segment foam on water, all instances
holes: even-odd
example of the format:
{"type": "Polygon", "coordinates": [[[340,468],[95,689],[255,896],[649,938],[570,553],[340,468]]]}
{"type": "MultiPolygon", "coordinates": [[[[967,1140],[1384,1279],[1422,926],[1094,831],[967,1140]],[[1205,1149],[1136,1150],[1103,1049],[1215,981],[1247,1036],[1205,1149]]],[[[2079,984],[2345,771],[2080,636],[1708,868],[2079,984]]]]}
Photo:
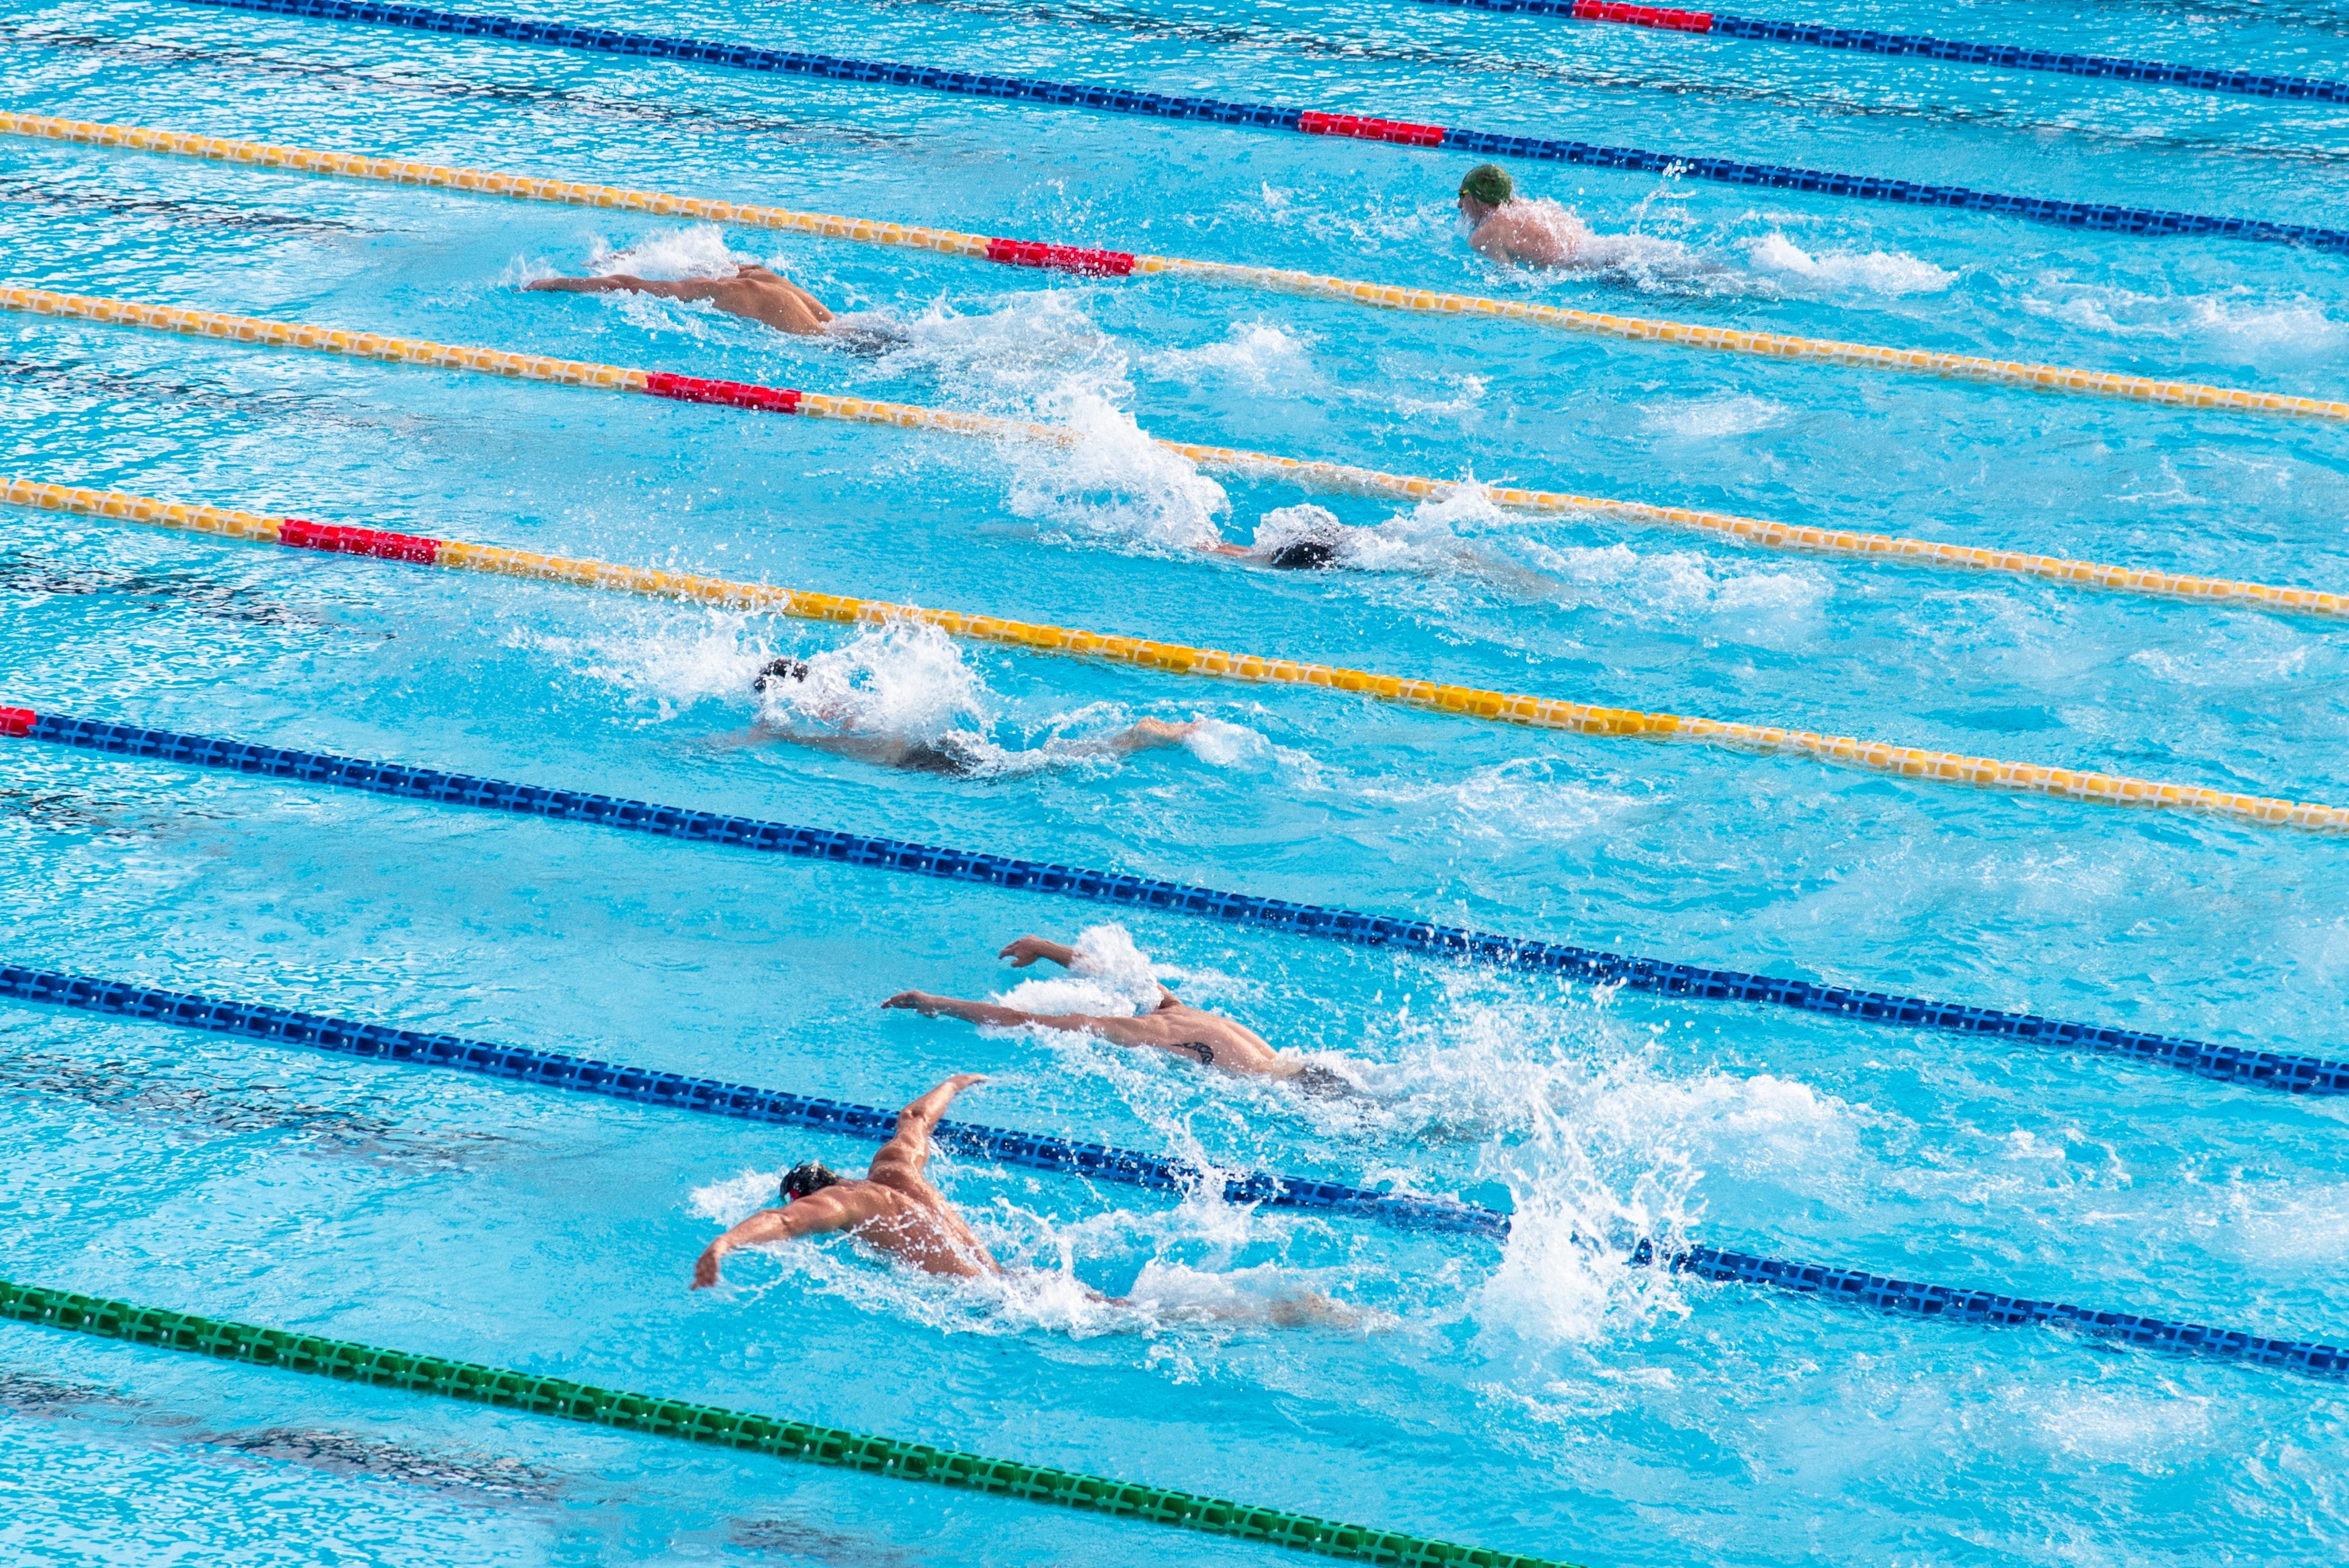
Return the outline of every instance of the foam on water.
{"type": "Polygon", "coordinates": [[[1319,387],[1320,379],[1313,365],[1307,337],[1274,323],[1259,320],[1230,323],[1223,338],[1195,348],[1160,350],[1144,354],[1140,364],[1149,374],[1194,385],[1214,384],[1251,392],[1292,395],[1319,387]]]}
{"type": "Polygon", "coordinates": [[[1711,440],[1746,435],[1783,426],[1794,418],[1794,410],[1782,403],[1748,393],[1725,393],[1644,406],[1642,425],[1652,432],[1690,439],[1711,440]]]}
{"type": "Polygon", "coordinates": [[[2085,282],[2062,274],[2043,274],[2025,284],[2017,301],[2023,311],[2073,326],[2124,339],[2190,342],[2246,363],[2303,359],[2338,354],[2349,327],[2321,302],[2302,294],[2282,297],[2240,284],[2221,293],[2152,294],[2113,284],[2085,282]]]}
{"type": "Polygon", "coordinates": [[[1903,252],[1805,251],[1780,231],[1747,242],[1746,248],[1751,263],[1764,275],[1836,292],[1892,297],[1944,292],[1957,282],[1959,273],[1903,252]]]}

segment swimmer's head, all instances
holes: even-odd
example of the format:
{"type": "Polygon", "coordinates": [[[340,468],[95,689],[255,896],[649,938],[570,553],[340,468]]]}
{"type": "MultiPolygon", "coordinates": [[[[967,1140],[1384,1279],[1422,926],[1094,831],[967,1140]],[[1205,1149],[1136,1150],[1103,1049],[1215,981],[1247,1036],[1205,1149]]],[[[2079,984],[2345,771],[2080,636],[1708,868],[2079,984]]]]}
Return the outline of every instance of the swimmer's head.
{"type": "Polygon", "coordinates": [[[789,657],[777,657],[763,666],[753,683],[753,690],[765,691],[771,684],[785,680],[796,682],[806,680],[810,667],[806,661],[789,657]]]}
{"type": "Polygon", "coordinates": [[[1269,556],[1268,563],[1272,568],[1281,570],[1319,570],[1330,568],[1336,560],[1336,547],[1326,542],[1314,539],[1301,539],[1283,545],[1269,556]]]}
{"type": "Polygon", "coordinates": [[[793,1167],[782,1179],[781,1185],[781,1202],[787,1206],[796,1200],[840,1182],[843,1180],[819,1162],[808,1161],[793,1167]]]}
{"type": "Polygon", "coordinates": [[[1496,164],[1485,163],[1472,169],[1463,179],[1458,194],[1461,210],[1474,221],[1481,221],[1482,217],[1508,202],[1514,196],[1514,185],[1509,174],[1496,164]]]}

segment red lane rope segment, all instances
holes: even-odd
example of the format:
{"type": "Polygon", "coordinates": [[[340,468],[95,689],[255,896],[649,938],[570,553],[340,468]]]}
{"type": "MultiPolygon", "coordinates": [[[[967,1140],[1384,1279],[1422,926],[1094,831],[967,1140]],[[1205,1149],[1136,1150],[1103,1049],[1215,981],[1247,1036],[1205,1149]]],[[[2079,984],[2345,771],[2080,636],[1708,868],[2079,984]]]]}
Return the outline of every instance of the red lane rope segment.
{"type": "Polygon", "coordinates": [[[1343,137],[1410,146],[1433,148],[1443,145],[1448,134],[1445,127],[1361,116],[1332,114],[1309,110],[1300,112],[1298,129],[1309,134],[1343,137]]]}
{"type": "Polygon", "coordinates": [[[1125,277],[1133,273],[1137,261],[1135,254],[1040,242],[989,237],[984,253],[989,262],[1064,272],[1084,276],[1125,277]]]}
{"type": "Polygon", "coordinates": [[[1576,0],[1570,14],[1572,19],[1589,22],[1605,22],[1699,34],[1709,33],[1714,25],[1713,13],[1623,4],[1611,0],[1576,0]]]}
{"type": "Polygon", "coordinates": [[[688,402],[712,404],[787,414],[798,413],[803,395],[799,389],[690,377],[673,373],[657,371],[647,373],[644,391],[649,395],[688,402]]]}

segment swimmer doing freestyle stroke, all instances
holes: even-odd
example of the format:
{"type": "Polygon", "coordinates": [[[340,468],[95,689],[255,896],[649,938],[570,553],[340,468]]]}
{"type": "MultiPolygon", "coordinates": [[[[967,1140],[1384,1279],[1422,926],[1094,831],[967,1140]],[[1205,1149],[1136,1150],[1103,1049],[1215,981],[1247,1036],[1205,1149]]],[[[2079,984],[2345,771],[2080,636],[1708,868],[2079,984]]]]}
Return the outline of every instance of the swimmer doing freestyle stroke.
{"type": "MultiPolygon", "coordinates": [[[[835,732],[809,734],[762,722],[756,733],[761,738],[784,741],[885,768],[968,779],[986,771],[991,760],[978,738],[956,733],[927,738],[862,728],[857,712],[849,704],[819,702],[802,707],[812,718],[838,727],[835,732]]],[[[1049,755],[1055,760],[1122,757],[1139,751],[1180,746],[1203,726],[1197,719],[1181,725],[1145,717],[1113,736],[1068,743],[1049,755]]],[[[812,670],[808,661],[782,656],[768,662],[753,683],[753,689],[762,693],[784,685],[804,685],[812,670]]]]}
{"type": "MultiPolygon", "coordinates": [[[[1187,1004],[1155,982],[1156,1006],[1138,1016],[1033,1013],[992,1003],[968,1001],[909,989],[882,1002],[883,1008],[913,1010],[926,1016],[947,1016],[985,1027],[1033,1026],[1090,1034],[1117,1046],[1159,1050],[1236,1075],[1288,1083],[1311,1097],[1338,1099],[1361,1096],[1362,1090],[1327,1067],[1299,1062],[1277,1051],[1263,1037],[1235,1020],[1187,1004]]],[[[1009,943],[998,955],[1024,969],[1041,958],[1081,975],[1088,968],[1077,948],[1028,934],[1009,943]]]]}
{"type": "Polygon", "coordinates": [[[688,302],[708,302],[719,310],[790,335],[830,338],[858,353],[881,353],[907,340],[904,327],[875,315],[841,319],[811,293],[762,263],[737,264],[732,277],[663,280],[617,273],[580,278],[550,277],[525,284],[525,291],[583,294],[633,293],[688,302]]]}
{"type": "MultiPolygon", "coordinates": [[[[972,1228],[926,1178],[934,1130],[948,1105],[964,1089],[985,1080],[980,1075],[958,1073],[937,1085],[900,1111],[892,1138],[873,1158],[864,1179],[843,1178],[813,1161],[796,1165],[781,1181],[781,1202],[732,1226],[708,1246],[696,1262],[693,1289],[719,1285],[724,1258],[740,1248],[833,1233],[850,1234],[894,1260],[935,1275],[968,1279],[1008,1274],[972,1228]]],[[[1265,1301],[1190,1305],[1180,1315],[1228,1321],[1254,1319],[1282,1326],[1363,1325],[1367,1316],[1315,1291],[1265,1301]]],[[[1087,1288],[1088,1298],[1103,1305],[1135,1305],[1131,1298],[1112,1297],[1087,1288]]]]}

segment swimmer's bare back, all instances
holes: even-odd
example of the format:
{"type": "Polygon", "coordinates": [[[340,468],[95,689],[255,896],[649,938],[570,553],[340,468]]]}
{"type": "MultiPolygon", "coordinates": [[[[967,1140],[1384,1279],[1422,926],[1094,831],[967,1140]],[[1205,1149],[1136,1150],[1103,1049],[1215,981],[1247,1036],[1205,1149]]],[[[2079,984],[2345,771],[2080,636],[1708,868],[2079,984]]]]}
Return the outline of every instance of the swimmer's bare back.
{"type": "Polygon", "coordinates": [[[688,301],[709,300],[719,309],[787,333],[804,335],[821,335],[833,319],[833,313],[807,291],[761,264],[738,266],[735,277],[724,279],[648,280],[626,273],[587,278],[548,278],[525,285],[530,291],[592,294],[630,292],[688,301]]]}
{"type": "Polygon", "coordinates": [[[1534,267],[1571,268],[1580,264],[1584,242],[1589,237],[1588,231],[1568,215],[1519,200],[1494,211],[1476,226],[1468,242],[1473,248],[1495,260],[1534,267]]]}
{"type": "MultiPolygon", "coordinates": [[[[1118,1046],[1161,1050],[1237,1075],[1285,1080],[1299,1076],[1301,1065],[1281,1057],[1263,1037],[1234,1020],[1188,1005],[1161,985],[1156,1007],[1138,1016],[1036,1014],[988,1003],[967,1001],[917,991],[905,991],[882,1003],[883,1007],[915,1010],[926,1016],[947,1016],[980,1026],[1004,1027],[1034,1026],[1090,1033],[1118,1046]]],[[[1033,936],[1024,936],[1007,945],[999,955],[1023,968],[1042,957],[1068,968],[1075,957],[1073,948],[1033,936]]]]}
{"type": "Polygon", "coordinates": [[[864,1179],[841,1181],[775,1208],[764,1209],[727,1231],[702,1253],[696,1265],[694,1288],[716,1285],[724,1255],[739,1248],[816,1234],[847,1233],[898,1260],[932,1274],[966,1278],[1002,1272],[982,1242],[926,1177],[932,1130],[956,1094],[983,1078],[963,1073],[945,1081],[900,1111],[893,1139],[874,1158],[864,1179]]]}

